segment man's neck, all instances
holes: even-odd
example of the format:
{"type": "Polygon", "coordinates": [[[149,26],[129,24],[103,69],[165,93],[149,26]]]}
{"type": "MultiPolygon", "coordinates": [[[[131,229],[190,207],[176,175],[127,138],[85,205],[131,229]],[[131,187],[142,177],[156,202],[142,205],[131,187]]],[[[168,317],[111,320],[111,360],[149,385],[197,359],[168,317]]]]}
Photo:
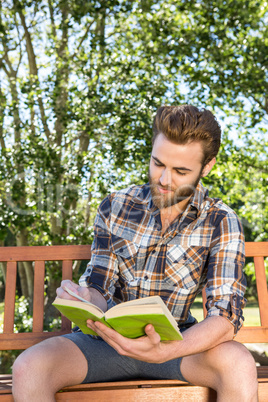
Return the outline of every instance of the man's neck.
{"type": "Polygon", "coordinates": [[[181,202],[166,208],[161,209],[160,212],[162,227],[162,232],[163,234],[166,230],[175,219],[184,212],[187,207],[188,203],[189,203],[190,197],[188,197],[188,198],[182,201],[181,202]]]}

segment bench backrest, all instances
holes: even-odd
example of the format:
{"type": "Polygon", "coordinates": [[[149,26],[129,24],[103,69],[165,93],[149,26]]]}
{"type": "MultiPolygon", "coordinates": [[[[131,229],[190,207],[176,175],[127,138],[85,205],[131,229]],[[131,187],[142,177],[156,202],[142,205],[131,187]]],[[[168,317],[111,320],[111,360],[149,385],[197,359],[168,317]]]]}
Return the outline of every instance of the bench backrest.
{"type": "Polygon", "coordinates": [[[255,266],[256,280],[258,299],[260,316],[261,326],[250,327],[244,326],[239,332],[236,338],[237,341],[244,343],[268,343],[268,295],[266,274],[265,269],[264,258],[268,256],[268,242],[246,242],[245,247],[245,251],[246,257],[253,257],[255,266]]]}
{"type": "MultiPolygon", "coordinates": [[[[78,260],[89,260],[91,253],[91,245],[69,245],[67,246],[45,246],[23,247],[1,247],[0,258],[0,262],[7,262],[4,320],[3,333],[0,334],[0,349],[4,350],[21,349],[25,349],[34,344],[39,342],[45,338],[70,332],[71,324],[65,317],[62,317],[61,331],[49,332],[43,332],[44,296],[45,261],[62,261],[62,279],[72,279],[72,271],[73,261],[78,260]],[[32,332],[24,333],[14,333],[14,322],[17,267],[17,261],[34,261],[34,283],[33,306],[33,323],[32,332]]],[[[268,342],[268,294],[264,263],[264,257],[268,256],[268,242],[246,243],[246,256],[254,258],[260,312],[261,326],[257,327],[244,327],[240,330],[236,340],[244,343],[249,342],[255,342],[257,343],[268,342]]]]}
{"type": "Polygon", "coordinates": [[[91,245],[69,245],[67,246],[45,246],[23,247],[1,247],[0,258],[0,262],[7,262],[5,293],[5,302],[3,331],[0,335],[0,350],[25,349],[42,340],[49,337],[62,334],[69,333],[71,329],[71,324],[69,320],[62,316],[62,323],[60,331],[52,332],[43,332],[44,302],[45,261],[62,261],[62,279],[72,279],[72,271],[73,261],[78,260],[90,260],[91,254],[91,245]],[[16,289],[17,265],[18,261],[34,261],[34,282],[33,305],[33,321],[32,332],[26,333],[14,333],[14,324],[15,302],[16,289]]]}

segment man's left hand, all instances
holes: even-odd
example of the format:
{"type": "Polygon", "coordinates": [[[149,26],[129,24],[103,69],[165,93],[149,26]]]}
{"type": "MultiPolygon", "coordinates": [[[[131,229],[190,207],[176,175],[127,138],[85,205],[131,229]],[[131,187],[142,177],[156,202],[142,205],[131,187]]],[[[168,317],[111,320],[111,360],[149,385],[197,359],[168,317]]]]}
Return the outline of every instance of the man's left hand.
{"type": "Polygon", "coordinates": [[[172,342],[161,342],[159,334],[154,329],[153,325],[149,324],[145,327],[145,331],[146,335],[136,339],[130,339],[123,336],[114,330],[105,326],[103,323],[98,322],[94,322],[91,320],[87,320],[87,326],[94,331],[107,343],[117,351],[120,355],[127,356],[132,358],[150,363],[162,363],[173,358],[171,357],[167,357],[168,354],[167,345],[172,342]]]}

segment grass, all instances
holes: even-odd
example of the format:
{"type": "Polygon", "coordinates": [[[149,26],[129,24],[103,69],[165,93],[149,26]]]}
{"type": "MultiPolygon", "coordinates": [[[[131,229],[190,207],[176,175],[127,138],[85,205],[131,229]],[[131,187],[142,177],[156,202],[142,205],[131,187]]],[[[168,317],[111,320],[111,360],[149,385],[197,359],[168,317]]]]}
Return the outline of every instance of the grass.
{"type": "MultiPolygon", "coordinates": [[[[260,319],[258,303],[255,301],[248,301],[248,302],[244,310],[244,314],[245,320],[244,325],[247,326],[260,326],[260,319]]],[[[203,315],[202,300],[201,296],[198,296],[191,309],[192,314],[198,321],[202,321],[203,319],[203,315]]]]}

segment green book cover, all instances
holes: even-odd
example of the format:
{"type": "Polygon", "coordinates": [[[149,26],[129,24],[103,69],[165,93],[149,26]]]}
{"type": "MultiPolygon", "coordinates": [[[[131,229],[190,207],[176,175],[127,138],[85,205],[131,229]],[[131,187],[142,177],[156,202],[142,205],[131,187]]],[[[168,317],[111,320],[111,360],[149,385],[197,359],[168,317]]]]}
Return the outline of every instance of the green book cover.
{"type": "Polygon", "coordinates": [[[153,296],[118,304],[104,313],[103,311],[96,306],[86,301],[71,300],[56,298],[53,304],[61,313],[73,322],[86,334],[98,335],[93,331],[87,327],[86,323],[87,319],[91,319],[95,321],[100,321],[112,328],[124,336],[130,338],[136,338],[145,335],[145,328],[147,324],[152,324],[162,340],[181,340],[182,336],[177,325],[176,321],[160,297],[161,296],[153,296]]]}

